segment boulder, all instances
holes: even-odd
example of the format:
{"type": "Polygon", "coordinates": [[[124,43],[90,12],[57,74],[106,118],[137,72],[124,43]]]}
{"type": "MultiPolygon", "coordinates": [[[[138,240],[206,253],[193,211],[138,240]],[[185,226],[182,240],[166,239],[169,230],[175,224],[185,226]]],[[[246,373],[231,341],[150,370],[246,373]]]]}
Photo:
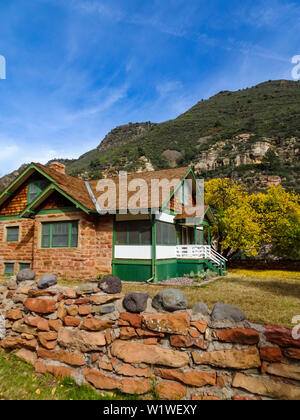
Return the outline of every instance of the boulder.
{"type": "Polygon", "coordinates": [[[119,277],[106,276],[99,282],[98,287],[104,292],[108,294],[117,294],[121,293],[122,289],[122,283],[119,277]]]}
{"type": "Polygon", "coordinates": [[[152,305],[154,308],[160,311],[163,310],[173,312],[171,311],[183,310],[187,309],[188,303],[187,299],[184,294],[180,290],[174,289],[165,289],[160,292],[153,298],[152,305]]]}
{"type": "Polygon", "coordinates": [[[46,289],[57,284],[57,278],[55,275],[51,274],[46,274],[38,281],[37,286],[40,289],[46,289]]]}
{"type": "Polygon", "coordinates": [[[132,292],[134,293],[127,294],[124,299],[123,301],[123,305],[126,310],[131,313],[139,313],[144,312],[147,306],[147,300],[149,299],[149,295],[145,293],[132,292]]]}
{"type": "Polygon", "coordinates": [[[206,316],[210,316],[210,311],[208,307],[205,303],[201,302],[199,302],[195,304],[192,310],[192,312],[194,315],[199,314],[206,316]]]}
{"type": "Polygon", "coordinates": [[[242,310],[234,306],[226,304],[220,303],[216,303],[214,307],[211,315],[211,319],[214,321],[220,321],[227,320],[231,322],[239,322],[247,320],[246,316],[242,310]]]}
{"type": "Polygon", "coordinates": [[[16,277],[17,283],[19,283],[25,281],[31,281],[35,280],[35,272],[31,269],[23,269],[18,273],[16,277]]]}

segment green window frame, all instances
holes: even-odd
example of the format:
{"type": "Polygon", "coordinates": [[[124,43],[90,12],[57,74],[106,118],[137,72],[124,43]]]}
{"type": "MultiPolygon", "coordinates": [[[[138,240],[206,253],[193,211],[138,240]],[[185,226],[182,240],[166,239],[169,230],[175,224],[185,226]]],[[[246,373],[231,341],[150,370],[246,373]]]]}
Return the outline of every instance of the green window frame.
{"type": "Polygon", "coordinates": [[[177,245],[177,235],[176,226],[177,225],[164,222],[157,222],[156,235],[156,241],[157,245],[177,245]]]}
{"type": "Polygon", "coordinates": [[[19,271],[23,270],[24,269],[29,269],[31,268],[31,264],[29,263],[19,263],[19,271]]]}
{"type": "Polygon", "coordinates": [[[4,263],[4,275],[14,275],[14,263],[4,263]]]}
{"type": "Polygon", "coordinates": [[[42,248],[74,248],[78,247],[78,221],[69,221],[67,222],[60,222],[42,223],[42,240],[41,242],[42,248]]]}
{"type": "Polygon", "coordinates": [[[29,204],[35,200],[40,194],[40,193],[46,189],[49,184],[49,181],[45,179],[46,180],[40,180],[32,182],[28,185],[28,191],[27,204],[29,204]]]}
{"type": "Polygon", "coordinates": [[[115,226],[116,234],[116,245],[152,245],[152,226],[150,220],[135,220],[133,221],[128,221],[116,222],[115,226]]]}
{"type": "Polygon", "coordinates": [[[9,242],[19,242],[19,226],[12,226],[10,227],[6,227],[6,241],[9,242]]]}

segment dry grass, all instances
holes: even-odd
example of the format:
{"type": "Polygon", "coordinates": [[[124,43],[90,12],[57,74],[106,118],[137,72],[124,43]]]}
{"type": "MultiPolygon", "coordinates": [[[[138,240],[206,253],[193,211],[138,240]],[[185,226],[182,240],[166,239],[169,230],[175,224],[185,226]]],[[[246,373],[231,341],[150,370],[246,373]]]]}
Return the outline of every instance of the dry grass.
{"type": "MultiPolygon", "coordinates": [[[[182,290],[188,298],[190,308],[198,301],[204,301],[211,309],[215,303],[220,302],[231,304],[239,307],[244,310],[248,317],[252,322],[281,324],[287,326],[293,326],[292,321],[293,316],[300,315],[300,272],[291,271],[263,270],[230,270],[227,277],[221,278],[212,283],[203,286],[189,287],[182,287],[174,286],[174,288],[182,290]]],[[[162,289],[162,286],[139,284],[128,284],[124,283],[123,292],[127,293],[135,291],[149,293],[152,297],[162,289]]],[[[80,285],[82,282],[71,282],[65,279],[59,282],[70,287],[80,285]]]]}
{"type": "MultiPolygon", "coordinates": [[[[300,314],[300,272],[255,270],[230,270],[227,277],[219,279],[214,282],[204,286],[190,287],[173,287],[183,291],[187,297],[189,302],[189,307],[192,307],[196,302],[201,301],[205,302],[211,309],[215,303],[221,302],[237,306],[244,310],[250,321],[264,324],[269,323],[279,324],[287,326],[294,326],[291,322],[293,317],[300,314]]],[[[149,293],[152,297],[162,289],[162,287],[153,285],[125,284],[123,288],[124,293],[136,291],[149,293]]]]}

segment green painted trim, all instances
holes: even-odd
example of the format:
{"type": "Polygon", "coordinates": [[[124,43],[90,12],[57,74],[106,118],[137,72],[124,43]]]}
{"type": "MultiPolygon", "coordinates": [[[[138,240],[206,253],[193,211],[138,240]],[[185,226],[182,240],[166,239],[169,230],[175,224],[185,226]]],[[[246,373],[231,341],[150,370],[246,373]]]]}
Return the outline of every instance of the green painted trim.
{"type": "Polygon", "coordinates": [[[190,173],[192,171],[191,167],[186,174],[181,180],[170,196],[163,204],[161,207],[161,211],[165,211],[165,206],[170,202],[171,198],[175,195],[182,185],[184,181],[190,173]]]}
{"type": "Polygon", "coordinates": [[[79,212],[77,211],[79,210],[74,207],[67,207],[63,208],[59,208],[49,209],[42,210],[36,213],[37,215],[50,214],[70,213],[79,212]]]}
{"type": "Polygon", "coordinates": [[[18,226],[7,226],[5,230],[6,230],[6,242],[9,243],[19,243],[20,235],[20,227],[18,226]],[[9,229],[18,229],[18,239],[15,241],[10,240],[8,239],[8,235],[9,229]]]}
{"type": "Polygon", "coordinates": [[[64,221],[60,222],[48,222],[42,223],[42,236],[41,245],[43,249],[64,248],[72,248],[77,249],[78,247],[78,221],[70,221],[62,222],[64,221]],[[68,245],[64,246],[54,246],[53,243],[53,225],[56,223],[64,223],[68,225],[68,245]],[[77,224],[77,245],[75,246],[72,242],[72,230],[73,226],[76,222],[77,224]],[[45,246],[44,244],[45,230],[45,226],[48,225],[49,227],[49,246],[45,246]]]}
{"type": "Polygon", "coordinates": [[[10,276],[8,275],[14,275],[14,273],[15,263],[4,263],[4,275],[10,276]],[[6,270],[9,268],[9,267],[13,269],[12,272],[6,270]]]}
{"type": "MultiPolygon", "coordinates": [[[[33,164],[30,164],[4,191],[0,196],[0,200],[6,195],[8,194],[12,187],[22,179],[30,170],[34,169],[54,184],[50,184],[50,185],[54,185],[55,190],[60,193],[74,204],[75,204],[76,208],[79,208],[86,213],[89,214],[91,211],[84,206],[76,200],[74,199],[62,190],[56,185],[57,181],[50,176],[48,175],[42,170],[33,164]]],[[[43,193],[48,190],[49,186],[44,192],[40,194],[37,198],[41,198],[43,193]]],[[[35,202],[33,202],[29,204],[30,210],[32,206],[32,204],[35,202]]]]}
{"type": "Polygon", "coordinates": [[[112,261],[113,264],[126,265],[152,265],[152,260],[135,260],[133,259],[131,260],[116,259],[112,261]]]}
{"type": "Polygon", "coordinates": [[[45,181],[46,180],[37,180],[28,184],[27,199],[27,205],[34,201],[35,199],[31,201],[30,200],[31,188],[34,184],[37,188],[38,193],[37,191],[36,199],[44,190],[41,186],[45,181]]]}
{"type": "Polygon", "coordinates": [[[52,182],[58,182],[52,178],[39,168],[37,167],[32,163],[28,167],[24,169],[24,171],[19,174],[16,178],[0,195],[0,201],[4,195],[11,195],[10,191],[12,187],[16,185],[30,170],[34,169],[36,170],[52,182]]]}
{"type": "Polygon", "coordinates": [[[157,232],[157,223],[155,215],[153,215],[152,218],[152,261],[152,278],[154,283],[157,283],[157,279],[156,260],[156,252],[157,232]]]}
{"type": "Polygon", "coordinates": [[[89,210],[87,209],[74,199],[67,194],[54,184],[52,183],[32,202],[29,204],[21,214],[20,217],[25,217],[26,214],[30,212],[35,205],[40,202],[40,200],[46,197],[46,196],[50,191],[53,192],[54,190],[61,194],[75,205],[77,209],[79,208],[86,213],[89,214],[89,210]]]}
{"type": "Polygon", "coordinates": [[[2,216],[0,217],[0,221],[11,220],[17,220],[21,218],[20,215],[16,215],[12,216],[2,216]]]}
{"type": "Polygon", "coordinates": [[[20,271],[25,268],[31,268],[31,263],[19,263],[19,271],[20,271]]]}
{"type": "Polygon", "coordinates": [[[157,260],[157,265],[161,265],[173,263],[177,263],[178,260],[173,258],[169,258],[171,259],[167,259],[157,260]]]}
{"type": "Polygon", "coordinates": [[[210,227],[208,227],[208,245],[211,245],[211,238],[210,227]]]}
{"type": "MultiPolygon", "coordinates": [[[[116,232],[116,243],[114,243],[118,246],[151,246],[151,242],[147,243],[143,243],[142,240],[142,232],[139,232],[138,237],[138,243],[130,242],[130,231],[127,227],[126,236],[126,243],[118,243],[117,240],[117,229],[116,232]]],[[[147,220],[140,220],[116,221],[115,223],[115,227],[116,227],[118,223],[128,223],[126,224],[142,222],[143,223],[147,222],[149,225],[149,232],[151,228],[151,220],[145,219],[147,220]]]]}

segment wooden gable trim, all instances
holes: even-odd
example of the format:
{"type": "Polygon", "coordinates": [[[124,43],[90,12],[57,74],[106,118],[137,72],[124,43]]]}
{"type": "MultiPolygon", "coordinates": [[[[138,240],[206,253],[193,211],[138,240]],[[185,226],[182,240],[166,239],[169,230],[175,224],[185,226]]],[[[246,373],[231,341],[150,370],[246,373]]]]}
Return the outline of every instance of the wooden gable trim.
{"type": "Polygon", "coordinates": [[[13,195],[12,189],[16,186],[19,187],[24,182],[28,179],[32,172],[37,171],[51,182],[51,183],[33,202],[29,204],[21,214],[20,217],[26,217],[25,215],[31,214],[33,209],[37,203],[40,203],[40,200],[43,199],[42,201],[49,196],[49,191],[53,192],[55,190],[61,194],[75,205],[75,207],[80,209],[86,213],[89,214],[91,211],[84,206],[66,193],[60,188],[56,184],[57,181],[46,173],[43,170],[32,163],[4,190],[0,196],[0,206],[10,197],[13,195]]]}
{"type": "Polygon", "coordinates": [[[31,203],[27,206],[25,210],[21,213],[20,217],[30,217],[30,215],[35,214],[35,209],[47,198],[55,191],[56,191],[61,194],[75,205],[76,208],[81,210],[88,214],[91,212],[63,191],[56,185],[52,183],[31,203]]]}
{"type": "Polygon", "coordinates": [[[25,182],[34,171],[34,170],[38,172],[45,177],[51,182],[56,182],[53,178],[48,175],[43,171],[32,163],[20,174],[11,183],[0,195],[0,206],[10,197],[14,195],[14,191],[10,191],[15,187],[16,187],[16,189],[21,186],[23,182],[25,182]],[[28,175],[27,177],[25,176],[28,175]]]}

